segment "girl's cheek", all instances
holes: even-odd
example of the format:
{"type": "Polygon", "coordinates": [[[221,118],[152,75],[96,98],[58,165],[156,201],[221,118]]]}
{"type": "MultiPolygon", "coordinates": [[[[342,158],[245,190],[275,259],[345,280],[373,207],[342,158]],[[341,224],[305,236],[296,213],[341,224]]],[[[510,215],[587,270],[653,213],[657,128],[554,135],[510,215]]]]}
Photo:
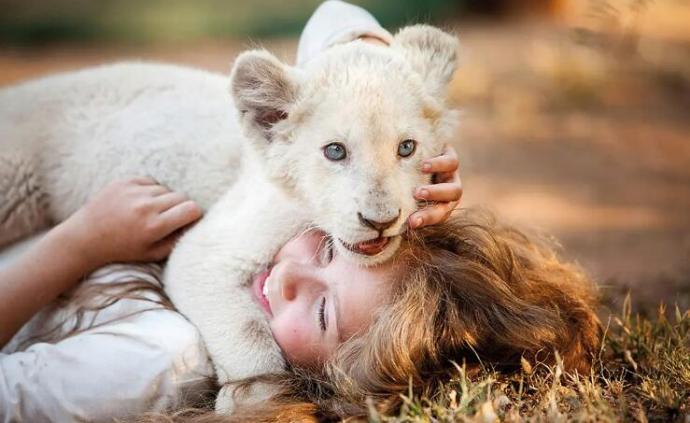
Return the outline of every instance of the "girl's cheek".
{"type": "Polygon", "coordinates": [[[308,334],[307,329],[302,325],[293,321],[286,324],[272,326],[274,338],[289,361],[294,364],[306,365],[311,364],[314,353],[308,334]]]}
{"type": "Polygon", "coordinates": [[[293,322],[291,325],[290,319],[282,319],[277,322],[275,318],[271,323],[271,327],[275,340],[286,353],[294,349],[294,345],[298,345],[296,338],[301,338],[299,329],[298,331],[293,322]]]}

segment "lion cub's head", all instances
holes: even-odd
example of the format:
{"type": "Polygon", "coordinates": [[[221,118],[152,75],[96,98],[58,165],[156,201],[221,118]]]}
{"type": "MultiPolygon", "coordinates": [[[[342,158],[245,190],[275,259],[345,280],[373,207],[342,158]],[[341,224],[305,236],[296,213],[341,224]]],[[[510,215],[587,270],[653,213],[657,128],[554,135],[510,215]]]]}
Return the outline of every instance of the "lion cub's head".
{"type": "Polygon", "coordinates": [[[390,47],[372,45],[359,41],[332,47],[303,68],[288,67],[266,51],[248,51],[239,56],[233,70],[231,88],[246,133],[273,180],[299,198],[314,214],[314,223],[331,235],[341,253],[354,255],[366,263],[383,261],[394,253],[409,216],[418,206],[413,196],[414,188],[429,183],[429,176],[421,172],[421,162],[440,153],[452,133],[455,114],[446,107],[444,100],[447,85],[456,67],[457,38],[430,26],[413,26],[400,30],[390,47]]]}

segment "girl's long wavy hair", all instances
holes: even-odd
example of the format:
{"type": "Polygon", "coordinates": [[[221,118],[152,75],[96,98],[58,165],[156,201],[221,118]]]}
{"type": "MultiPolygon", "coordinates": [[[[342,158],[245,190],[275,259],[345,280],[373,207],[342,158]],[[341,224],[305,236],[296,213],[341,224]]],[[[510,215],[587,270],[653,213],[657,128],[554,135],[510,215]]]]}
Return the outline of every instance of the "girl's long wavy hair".
{"type": "Polygon", "coordinates": [[[185,410],[169,416],[149,415],[143,421],[255,421],[262,422],[336,420],[367,416],[367,401],[385,413],[395,412],[401,404],[400,395],[410,392],[430,396],[457,372],[455,364],[465,362],[468,368],[478,370],[483,365],[506,371],[517,369],[523,357],[530,361],[553,362],[555,350],[560,353],[566,371],[588,372],[601,338],[601,325],[595,313],[597,298],[595,286],[578,267],[560,260],[548,243],[530,239],[515,229],[499,224],[487,213],[461,209],[445,223],[416,230],[407,236],[396,259],[401,270],[393,280],[389,302],[378,310],[371,327],[342,344],[335,355],[320,370],[293,369],[285,374],[263,376],[241,382],[248,386],[257,381],[279,385],[283,393],[258,409],[241,409],[231,416],[219,416],[206,411],[185,410]]]}

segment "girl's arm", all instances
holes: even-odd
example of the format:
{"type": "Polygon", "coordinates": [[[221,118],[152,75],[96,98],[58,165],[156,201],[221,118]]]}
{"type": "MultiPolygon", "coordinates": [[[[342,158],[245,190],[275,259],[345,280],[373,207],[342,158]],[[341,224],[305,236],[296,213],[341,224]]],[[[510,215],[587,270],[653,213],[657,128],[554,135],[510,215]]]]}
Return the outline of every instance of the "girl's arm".
{"type": "Polygon", "coordinates": [[[86,205],[65,221],[56,226],[31,248],[7,267],[0,270],[0,347],[6,344],[23,324],[27,322],[34,314],[95,269],[110,262],[125,261],[154,261],[164,259],[170,252],[178,235],[178,230],[198,219],[201,215],[201,208],[181,194],[172,192],[148,178],[138,178],[114,183],[102,190],[86,205]]]}

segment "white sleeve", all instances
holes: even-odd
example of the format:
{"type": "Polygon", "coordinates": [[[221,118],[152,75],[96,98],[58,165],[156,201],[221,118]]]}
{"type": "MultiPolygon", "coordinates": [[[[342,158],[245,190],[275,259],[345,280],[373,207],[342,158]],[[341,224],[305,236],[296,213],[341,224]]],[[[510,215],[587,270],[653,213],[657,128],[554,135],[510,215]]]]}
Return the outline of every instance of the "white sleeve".
{"type": "Polygon", "coordinates": [[[0,355],[0,423],[23,422],[112,421],[114,417],[127,418],[149,411],[160,411],[177,404],[191,387],[206,386],[211,370],[199,336],[195,328],[176,312],[160,309],[142,312],[128,318],[94,328],[54,344],[38,343],[21,352],[0,355]]]}
{"type": "Polygon", "coordinates": [[[300,66],[307,62],[332,45],[351,41],[361,36],[366,35],[381,39],[385,43],[389,44],[393,41],[391,34],[381,26],[371,14],[361,7],[349,4],[339,0],[327,0],[319,6],[308,21],[300,37],[297,53],[297,65],[300,66]]]}

